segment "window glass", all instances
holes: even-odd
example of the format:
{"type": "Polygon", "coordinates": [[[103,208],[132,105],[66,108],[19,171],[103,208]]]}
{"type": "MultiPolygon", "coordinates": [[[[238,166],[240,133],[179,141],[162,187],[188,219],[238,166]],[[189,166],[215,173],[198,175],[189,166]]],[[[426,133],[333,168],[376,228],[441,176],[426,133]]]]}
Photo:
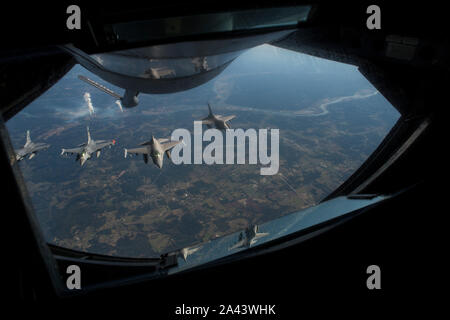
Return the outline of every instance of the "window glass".
{"type": "Polygon", "coordinates": [[[212,33],[238,31],[276,27],[284,27],[295,26],[299,23],[307,21],[311,6],[298,6],[296,7],[266,8],[231,12],[202,14],[193,16],[176,17],[128,22],[112,24],[104,30],[111,33],[111,38],[121,42],[136,42],[169,37],[176,37],[212,33]]]}
{"type": "MultiPolygon", "coordinates": [[[[115,98],[79,79],[80,74],[122,95],[124,90],[107,83],[78,64],[49,90],[6,123],[33,206],[47,241],[53,244],[73,249],[109,255],[133,257],[154,257],[166,252],[203,242],[281,217],[316,204],[346,180],[370,156],[399,118],[399,113],[359,72],[355,66],[325,60],[268,45],[260,45],[239,55],[216,77],[192,89],[169,94],[139,94],[139,106],[132,108],[121,108],[115,98]],[[265,148],[258,144],[257,153],[248,152],[249,140],[245,140],[245,164],[238,164],[239,142],[235,142],[233,164],[175,164],[176,148],[172,149],[170,160],[164,148],[157,150],[160,156],[138,154],[133,158],[134,151],[153,146],[152,136],[162,145],[168,144],[175,129],[186,129],[192,135],[177,148],[189,149],[194,163],[194,121],[209,118],[208,102],[213,114],[222,116],[221,120],[236,116],[226,123],[233,129],[255,130],[260,144],[263,130],[267,133],[267,157],[278,154],[279,162],[276,167],[274,157],[265,165],[259,151],[265,148]],[[42,143],[36,153],[25,147],[28,130],[31,143],[42,143]],[[278,129],[278,153],[270,142],[278,129]],[[271,174],[261,175],[261,168],[273,167],[271,174]],[[249,163],[252,154],[256,156],[256,164],[249,163]],[[90,139],[96,142],[95,148],[89,143],[90,139]]],[[[219,128],[223,139],[223,161],[226,162],[227,146],[234,142],[226,140],[226,128],[219,128]]],[[[202,141],[199,149],[204,153],[213,141],[202,141]]],[[[202,132],[221,124],[204,122],[202,132]]]]}

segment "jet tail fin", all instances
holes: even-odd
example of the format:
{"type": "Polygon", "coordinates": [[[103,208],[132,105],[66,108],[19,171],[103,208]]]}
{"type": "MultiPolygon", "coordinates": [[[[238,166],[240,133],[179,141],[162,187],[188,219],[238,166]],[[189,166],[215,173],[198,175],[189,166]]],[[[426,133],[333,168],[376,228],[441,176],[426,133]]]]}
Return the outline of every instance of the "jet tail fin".
{"type": "Polygon", "coordinates": [[[27,145],[31,143],[30,132],[31,131],[27,130],[26,135],[26,143],[27,145]]]}
{"type": "Polygon", "coordinates": [[[88,125],[87,128],[87,133],[88,139],[88,143],[91,141],[90,130],[88,125]]]}
{"type": "Polygon", "coordinates": [[[210,105],[208,101],[209,116],[213,116],[213,113],[210,105]]]}

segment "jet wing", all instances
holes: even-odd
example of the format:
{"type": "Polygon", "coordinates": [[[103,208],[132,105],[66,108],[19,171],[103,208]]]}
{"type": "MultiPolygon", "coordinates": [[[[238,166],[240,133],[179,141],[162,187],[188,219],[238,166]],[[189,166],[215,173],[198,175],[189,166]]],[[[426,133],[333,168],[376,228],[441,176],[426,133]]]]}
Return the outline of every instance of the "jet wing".
{"type": "Polygon", "coordinates": [[[208,125],[213,125],[214,123],[214,116],[211,114],[206,117],[200,120],[203,123],[201,124],[208,125]]]}
{"type": "Polygon", "coordinates": [[[161,144],[162,149],[165,151],[169,150],[178,144],[182,142],[181,140],[179,141],[173,141],[161,144]]]}
{"type": "Polygon", "coordinates": [[[34,149],[33,152],[36,152],[44,150],[49,148],[51,146],[48,144],[41,144],[37,145],[34,149]]]}
{"type": "Polygon", "coordinates": [[[79,154],[83,152],[84,148],[82,147],[76,147],[78,148],[64,149],[63,147],[61,154],[61,155],[66,154],[79,154]]]}
{"type": "Polygon", "coordinates": [[[240,240],[228,249],[230,251],[238,248],[242,248],[245,247],[245,240],[240,240]]]}
{"type": "MultiPolygon", "coordinates": [[[[166,138],[161,138],[157,139],[160,144],[162,144],[162,143],[170,141],[170,139],[166,138]]],[[[150,145],[152,144],[152,140],[151,140],[138,144],[141,145],[150,145]]]]}
{"type": "Polygon", "coordinates": [[[250,242],[250,246],[252,246],[254,244],[260,239],[269,235],[269,233],[257,233],[250,242]]]}
{"type": "Polygon", "coordinates": [[[201,120],[202,124],[206,125],[210,125],[214,124],[214,121],[212,119],[206,118],[201,120]]]}
{"type": "Polygon", "coordinates": [[[254,238],[255,239],[257,240],[263,237],[265,237],[269,235],[269,233],[257,233],[254,238]]]}
{"type": "Polygon", "coordinates": [[[147,155],[148,153],[149,152],[147,147],[138,147],[140,148],[128,149],[124,149],[125,151],[125,158],[126,158],[128,153],[135,154],[142,154],[147,155]]]}
{"type": "Polygon", "coordinates": [[[231,116],[215,116],[221,120],[227,122],[225,121],[229,121],[235,118],[237,116],[233,115],[229,115],[231,116]]]}
{"type": "Polygon", "coordinates": [[[108,146],[114,145],[115,144],[115,140],[111,140],[111,141],[102,142],[98,143],[98,141],[96,144],[97,150],[100,150],[108,146]]]}

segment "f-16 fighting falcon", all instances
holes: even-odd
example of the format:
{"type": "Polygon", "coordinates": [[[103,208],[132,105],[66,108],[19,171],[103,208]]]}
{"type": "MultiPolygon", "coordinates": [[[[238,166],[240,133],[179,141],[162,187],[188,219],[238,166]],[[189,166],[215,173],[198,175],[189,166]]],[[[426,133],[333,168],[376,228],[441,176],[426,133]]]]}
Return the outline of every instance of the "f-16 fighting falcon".
{"type": "Polygon", "coordinates": [[[100,155],[100,150],[108,146],[110,147],[115,144],[115,140],[98,140],[96,141],[91,138],[90,134],[89,127],[87,127],[87,133],[88,139],[87,143],[80,144],[78,147],[69,149],[62,149],[61,155],[68,154],[77,154],[76,161],[80,160],[80,164],[83,166],[86,161],[90,158],[93,153],[96,153],[98,159],[100,155]]]}
{"type": "Polygon", "coordinates": [[[157,139],[152,136],[151,140],[140,144],[142,147],[131,149],[124,149],[125,152],[124,155],[126,159],[128,153],[133,154],[142,154],[144,159],[144,163],[148,163],[148,156],[150,156],[155,164],[158,168],[162,168],[163,164],[164,152],[170,160],[171,156],[170,151],[173,147],[182,142],[182,140],[178,141],[171,141],[165,138],[157,139]]]}
{"type": "Polygon", "coordinates": [[[248,248],[252,246],[257,240],[270,234],[268,233],[259,233],[258,231],[258,227],[259,226],[255,225],[253,226],[249,226],[245,231],[240,233],[238,242],[236,244],[229,248],[229,250],[232,250],[238,248],[248,248]]]}
{"type": "Polygon", "coordinates": [[[183,258],[186,263],[188,256],[196,252],[200,249],[201,249],[201,246],[196,246],[198,247],[188,247],[181,249],[177,254],[183,258]]]}
{"type": "Polygon", "coordinates": [[[218,129],[221,130],[230,129],[231,127],[229,123],[226,123],[236,117],[235,115],[228,116],[214,115],[212,111],[209,103],[208,102],[209,114],[206,118],[205,118],[201,120],[202,124],[206,124],[208,128],[212,128],[213,126],[218,129]]]}
{"type": "Polygon", "coordinates": [[[28,130],[26,134],[26,142],[23,148],[17,150],[16,153],[16,159],[17,161],[21,161],[22,159],[28,155],[29,155],[29,159],[31,159],[35,156],[37,152],[47,149],[50,145],[49,144],[41,143],[35,143],[31,141],[30,135],[30,131],[28,130]]]}

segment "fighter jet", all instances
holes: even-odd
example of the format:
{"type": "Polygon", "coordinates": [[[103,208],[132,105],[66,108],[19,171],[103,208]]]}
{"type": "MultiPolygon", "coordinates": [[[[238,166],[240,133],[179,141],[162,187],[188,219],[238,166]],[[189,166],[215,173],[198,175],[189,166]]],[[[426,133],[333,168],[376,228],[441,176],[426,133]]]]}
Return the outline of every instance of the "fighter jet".
{"type": "Polygon", "coordinates": [[[205,118],[201,120],[203,124],[207,125],[208,128],[212,128],[213,126],[218,129],[221,130],[230,129],[231,127],[229,123],[226,123],[236,117],[235,115],[228,116],[214,115],[212,111],[209,103],[208,102],[209,114],[209,115],[205,118]]]}
{"type": "Polygon", "coordinates": [[[252,246],[255,242],[261,238],[266,236],[270,234],[268,233],[259,233],[258,230],[258,225],[253,225],[255,226],[251,226],[247,227],[245,231],[240,233],[239,237],[238,242],[228,249],[231,250],[238,248],[248,248],[252,246]]]}
{"type": "Polygon", "coordinates": [[[35,143],[31,141],[30,135],[30,131],[28,130],[26,134],[26,142],[23,148],[17,150],[16,153],[16,159],[17,161],[21,161],[22,159],[28,155],[29,155],[29,159],[31,159],[35,156],[37,152],[47,149],[50,145],[49,144],[41,143],[35,143]]]}
{"type": "Polygon", "coordinates": [[[96,141],[91,138],[90,134],[89,127],[87,127],[87,133],[88,139],[87,143],[80,144],[78,147],[69,149],[62,149],[61,155],[68,154],[77,154],[76,161],[80,160],[81,167],[90,157],[91,159],[91,154],[96,153],[97,157],[98,158],[102,149],[108,146],[110,147],[115,144],[115,140],[98,140],[96,141]]]}
{"type": "Polygon", "coordinates": [[[201,249],[201,246],[198,246],[194,247],[188,247],[181,249],[177,254],[183,258],[185,262],[187,261],[187,257],[192,254],[196,252],[200,249],[201,249]]]}
{"type": "Polygon", "coordinates": [[[144,163],[148,163],[148,156],[150,156],[155,164],[158,168],[162,168],[163,165],[164,151],[170,160],[171,156],[170,151],[173,147],[182,142],[182,140],[178,141],[171,141],[165,138],[157,139],[152,136],[151,140],[140,144],[142,147],[131,149],[124,149],[125,152],[124,155],[126,159],[128,153],[133,154],[142,154],[144,159],[144,163]]]}

